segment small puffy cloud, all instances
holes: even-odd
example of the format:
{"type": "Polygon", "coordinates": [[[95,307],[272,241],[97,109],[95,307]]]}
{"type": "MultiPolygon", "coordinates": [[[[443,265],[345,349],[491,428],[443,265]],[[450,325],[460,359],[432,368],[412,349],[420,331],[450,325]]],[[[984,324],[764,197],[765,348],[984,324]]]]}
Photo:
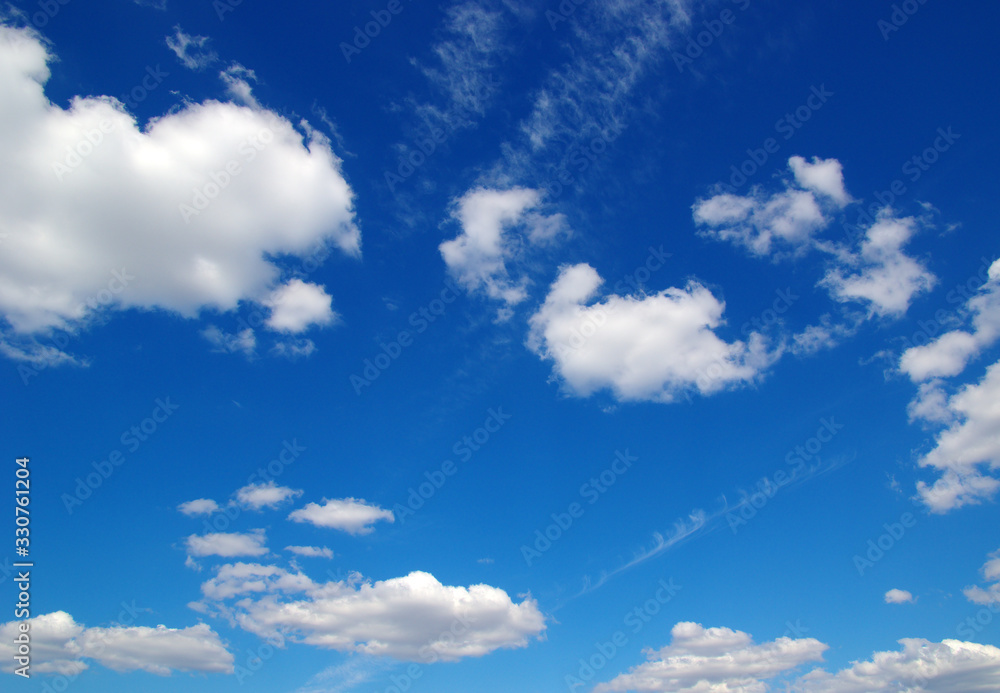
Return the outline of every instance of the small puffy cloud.
{"type": "Polygon", "coordinates": [[[315,647],[429,663],[482,656],[498,649],[525,647],[531,638],[539,637],[545,629],[545,618],[532,598],[516,603],[501,589],[482,584],[467,587],[442,585],[433,575],[415,571],[405,576],[376,582],[334,581],[319,585],[295,577],[278,568],[263,566],[225,566],[212,586],[202,586],[206,597],[220,599],[241,597],[234,605],[225,607],[241,627],[262,637],[281,635],[315,647]],[[240,575],[230,575],[222,582],[223,571],[231,568],[240,575]]]}
{"type": "Polygon", "coordinates": [[[938,643],[922,639],[901,639],[902,650],[897,652],[876,652],[869,661],[857,662],[833,675],[821,670],[810,672],[796,682],[794,690],[804,693],[898,693],[903,690],[917,693],[951,693],[957,691],[968,693],[987,693],[995,690],[1000,676],[1000,649],[987,645],[948,639],[938,643]]]}
{"type": "Polygon", "coordinates": [[[378,521],[395,522],[393,513],[378,506],[368,504],[362,499],[349,498],[341,499],[324,499],[322,504],[310,503],[303,507],[292,512],[288,517],[291,521],[308,523],[318,527],[338,529],[356,535],[367,534],[373,531],[372,525],[378,521]]]}
{"type": "Polygon", "coordinates": [[[526,299],[526,279],[514,280],[510,277],[507,262],[516,256],[521,243],[548,244],[568,231],[563,215],[546,216],[532,210],[541,204],[541,193],[534,189],[515,188],[504,190],[477,188],[467,192],[453,204],[452,218],[460,224],[461,231],[457,238],[440,243],[439,249],[449,271],[458,283],[471,292],[482,291],[490,298],[503,301],[509,307],[526,299]]]}
{"type": "Polygon", "coordinates": [[[727,628],[705,628],[699,623],[682,622],[673,626],[671,644],[657,651],[646,650],[648,661],[613,679],[594,688],[594,693],[605,693],[613,691],[630,691],[684,693],[764,693],[768,688],[763,681],[794,669],[807,662],[820,660],[828,646],[812,638],[796,639],[784,637],[757,645],[749,634],[727,628]]]}
{"type": "Polygon", "coordinates": [[[183,31],[177,24],[174,28],[174,35],[165,37],[166,43],[185,67],[192,70],[202,70],[218,60],[218,55],[206,46],[210,39],[204,36],[192,36],[183,31]]]}
{"type": "MultiPolygon", "coordinates": [[[[32,672],[75,675],[89,666],[84,660],[93,660],[118,672],[141,670],[160,675],[168,675],[175,671],[214,673],[232,673],[234,660],[214,631],[206,623],[176,630],[162,625],[155,628],[117,625],[104,628],[85,628],[64,611],[57,611],[29,619],[32,647],[32,672]]],[[[12,672],[14,668],[14,648],[13,643],[21,621],[0,624],[0,657],[3,671],[12,672]]]]}
{"type": "Polygon", "coordinates": [[[300,556],[309,557],[313,557],[332,558],[334,554],[331,549],[324,547],[302,546],[288,546],[284,549],[300,556]]]}
{"type": "MultiPolygon", "coordinates": [[[[360,232],[354,222],[353,193],[341,172],[341,163],[322,134],[309,129],[305,137],[286,119],[266,109],[215,101],[193,104],[142,125],[110,96],[73,97],[66,108],[47,100],[43,88],[50,76],[48,48],[29,30],[0,26],[0,84],[4,92],[5,127],[0,135],[0,158],[7,163],[0,172],[0,216],[4,221],[4,251],[0,256],[0,317],[6,320],[1,341],[44,335],[55,329],[74,331],[86,326],[96,314],[131,309],[168,311],[193,319],[205,310],[234,311],[242,302],[259,303],[274,296],[282,270],[276,258],[304,257],[320,245],[338,246],[346,255],[360,256],[360,232]]],[[[163,79],[163,69],[151,65],[149,79],[163,79]]],[[[14,343],[13,353],[33,353],[14,343]]]]}
{"type": "Polygon", "coordinates": [[[967,300],[963,310],[973,316],[971,331],[955,330],[942,334],[928,344],[909,348],[900,356],[899,369],[916,382],[924,381],[933,378],[956,376],[961,373],[971,359],[977,356],[986,348],[1000,339],[1000,259],[993,262],[984,276],[985,265],[978,276],[983,282],[976,295],[967,300]]]}
{"type": "Polygon", "coordinates": [[[263,530],[259,529],[246,533],[211,533],[203,535],[190,535],[186,541],[186,547],[189,555],[198,557],[209,556],[231,557],[242,556],[258,556],[267,554],[268,550],[265,545],[266,538],[263,530]]]}
{"type": "Polygon", "coordinates": [[[919,384],[918,393],[908,406],[908,414],[911,421],[920,420],[937,424],[950,424],[954,419],[954,414],[949,408],[948,395],[941,380],[933,380],[919,384]]]}
{"type": "Polygon", "coordinates": [[[847,338],[853,336],[864,319],[863,315],[856,313],[852,315],[847,315],[845,321],[835,321],[830,314],[824,314],[817,324],[807,326],[791,336],[790,351],[797,355],[810,355],[825,349],[833,348],[847,338]]]}
{"type": "Polygon", "coordinates": [[[901,356],[899,365],[900,369],[916,382],[943,376],[953,376],[962,372],[971,356],[979,350],[976,338],[972,334],[959,330],[944,333],[929,344],[909,348],[901,356]]]}
{"type": "Polygon", "coordinates": [[[981,567],[981,573],[985,581],[989,583],[986,588],[975,586],[966,587],[963,592],[967,599],[974,603],[984,605],[1000,605],[1000,549],[989,555],[987,562],[981,567]]]}
{"type": "Polygon", "coordinates": [[[831,223],[833,212],[842,208],[851,200],[845,190],[840,163],[835,159],[822,160],[814,157],[811,164],[801,157],[793,156],[788,161],[794,181],[785,181],[783,190],[768,196],[755,187],[746,197],[725,192],[696,202],[692,207],[694,220],[702,229],[701,234],[719,241],[727,241],[746,248],[750,253],[759,256],[779,256],[788,252],[801,253],[814,245],[815,235],[831,223]]]}
{"type": "Polygon", "coordinates": [[[276,566],[240,562],[235,564],[228,564],[218,567],[215,576],[202,584],[202,592],[206,599],[220,601],[243,595],[270,592],[301,592],[315,586],[311,579],[300,572],[290,572],[276,566]]]}
{"type": "Polygon", "coordinates": [[[227,93],[231,99],[253,109],[261,109],[260,105],[252,93],[251,81],[257,82],[255,72],[238,63],[233,63],[218,75],[226,87],[227,93]]]}
{"type": "Polygon", "coordinates": [[[310,339],[291,339],[277,341],[271,349],[271,354],[275,356],[282,357],[293,360],[310,356],[316,351],[315,343],[310,339]]]}
{"type": "Polygon", "coordinates": [[[244,507],[254,510],[260,510],[264,508],[274,509],[286,501],[301,495],[303,491],[276,485],[273,480],[265,483],[247,485],[237,490],[236,495],[237,502],[244,507]]]}
{"type": "Polygon", "coordinates": [[[929,291],[937,283],[937,279],[924,265],[905,254],[902,250],[916,231],[916,221],[912,218],[894,218],[888,210],[883,210],[874,224],[867,230],[859,251],[840,254],[837,266],[830,269],[820,283],[838,302],[867,302],[871,314],[898,317],[906,312],[915,295],[929,291]]]}
{"type": "Polygon", "coordinates": [[[248,327],[237,333],[226,333],[215,325],[211,325],[201,332],[202,336],[213,345],[212,352],[223,353],[241,353],[249,359],[254,356],[257,342],[254,330],[248,327]]]}
{"type": "Polygon", "coordinates": [[[690,282],[684,289],[671,288],[652,295],[638,297],[614,295],[588,305],[603,281],[590,265],[580,264],[562,268],[541,308],[531,317],[527,346],[544,359],[554,362],[554,371],[573,394],[584,397],[608,387],[620,401],[645,400],[668,402],[692,391],[709,394],[727,387],[754,381],[778,355],[768,352],[762,336],[754,332],[747,341],[725,342],[713,332],[722,322],[724,304],[698,282],[690,282]]]}
{"type": "Polygon", "coordinates": [[[190,516],[207,515],[211,514],[219,510],[219,506],[214,500],[208,499],[197,499],[180,504],[177,509],[183,514],[190,516]]]}
{"type": "Polygon", "coordinates": [[[325,291],[325,287],[305,282],[296,278],[275,290],[263,303],[272,310],[266,323],[269,328],[276,331],[292,333],[303,332],[313,325],[325,326],[337,321],[338,315],[332,310],[332,297],[325,291]]]}
{"type": "Polygon", "coordinates": [[[909,603],[914,601],[912,594],[908,591],[893,588],[887,591],[884,596],[885,603],[890,604],[898,604],[909,603]]]}
{"type": "Polygon", "coordinates": [[[951,424],[936,436],[934,447],[919,460],[919,466],[933,469],[942,476],[930,485],[921,480],[917,486],[919,499],[934,513],[943,513],[970,504],[978,504],[993,497],[1000,487],[1000,479],[988,473],[1000,469],[1000,408],[996,405],[1000,400],[1000,361],[989,366],[980,383],[966,385],[946,399],[941,390],[932,387],[922,392],[923,399],[916,406],[911,405],[911,415],[926,413],[931,420],[948,420],[951,424]]]}
{"type": "Polygon", "coordinates": [[[835,159],[822,160],[814,156],[811,163],[799,156],[792,156],[788,162],[797,184],[803,188],[827,197],[834,201],[839,206],[845,206],[851,199],[844,186],[842,167],[839,161],[835,159]]]}

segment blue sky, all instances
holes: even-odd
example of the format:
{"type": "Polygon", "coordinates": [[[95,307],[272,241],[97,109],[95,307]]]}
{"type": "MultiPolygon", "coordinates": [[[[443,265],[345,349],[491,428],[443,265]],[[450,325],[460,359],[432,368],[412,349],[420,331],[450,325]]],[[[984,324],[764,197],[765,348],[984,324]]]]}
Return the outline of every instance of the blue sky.
{"type": "MultiPolygon", "coordinates": [[[[0,17],[0,177],[0,334],[9,479],[20,456],[30,457],[30,620],[8,611],[0,620],[0,666],[6,691],[465,691],[989,691],[1000,681],[1000,538],[996,536],[1000,457],[1000,248],[995,228],[997,8],[989,3],[779,3],[754,0],[356,2],[293,9],[248,2],[13,2],[0,17]],[[18,676],[13,639],[25,620],[32,636],[31,679],[18,676]]],[[[8,605],[18,599],[11,544],[0,573],[8,605]]]]}

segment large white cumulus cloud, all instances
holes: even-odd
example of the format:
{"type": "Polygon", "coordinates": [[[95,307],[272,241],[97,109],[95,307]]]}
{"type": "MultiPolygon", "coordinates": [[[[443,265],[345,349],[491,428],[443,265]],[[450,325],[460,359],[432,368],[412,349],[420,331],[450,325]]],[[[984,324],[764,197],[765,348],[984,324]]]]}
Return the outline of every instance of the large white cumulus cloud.
{"type": "MultiPolygon", "coordinates": [[[[264,109],[214,101],[191,105],[150,122],[144,130],[116,99],[104,96],[75,97],[66,109],[50,102],[43,92],[53,55],[31,30],[0,26],[0,117],[6,126],[0,133],[0,203],[4,251],[0,256],[0,314],[8,321],[7,335],[34,335],[56,328],[73,330],[96,309],[164,309],[192,318],[204,309],[232,310],[242,301],[268,302],[283,282],[275,257],[303,255],[322,245],[332,245],[353,256],[360,254],[360,232],[354,222],[353,194],[325,137],[305,126],[306,138],[288,121],[264,109]]],[[[148,79],[163,79],[159,66],[150,69],[148,79]]],[[[330,322],[328,307],[316,322],[330,322]]]]}

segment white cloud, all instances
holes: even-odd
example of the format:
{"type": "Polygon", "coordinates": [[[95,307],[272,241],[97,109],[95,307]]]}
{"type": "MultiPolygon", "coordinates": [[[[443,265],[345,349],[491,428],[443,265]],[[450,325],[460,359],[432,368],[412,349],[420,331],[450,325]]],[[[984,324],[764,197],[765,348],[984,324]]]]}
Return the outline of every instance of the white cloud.
{"type": "Polygon", "coordinates": [[[276,485],[274,480],[259,484],[250,484],[239,489],[236,493],[237,501],[243,506],[255,510],[260,510],[264,508],[274,509],[286,501],[301,495],[303,491],[276,485]]]}
{"type": "Polygon", "coordinates": [[[799,186],[830,198],[839,206],[845,206],[851,199],[844,186],[842,168],[840,162],[835,159],[822,160],[814,156],[811,163],[799,156],[792,156],[788,163],[799,186]]]}
{"type": "Polygon", "coordinates": [[[708,289],[692,281],[684,289],[671,288],[652,295],[639,297],[613,295],[588,306],[603,281],[594,269],[585,263],[562,268],[543,305],[530,319],[528,347],[544,359],[554,361],[554,371],[575,395],[584,397],[608,387],[619,400],[649,400],[669,402],[692,390],[708,395],[726,387],[754,381],[778,354],[769,353],[761,336],[753,332],[748,342],[725,342],[712,331],[722,323],[724,303],[716,299],[708,289]]]}
{"type": "Polygon", "coordinates": [[[755,644],[749,634],[727,628],[704,628],[700,623],[681,622],[673,626],[671,644],[657,651],[646,650],[648,661],[606,683],[596,686],[593,692],[628,691],[685,693],[763,693],[770,689],[761,681],[793,669],[807,662],[820,660],[828,646],[812,638],[796,639],[782,637],[770,642],[755,644]]]}
{"type": "Polygon", "coordinates": [[[458,2],[446,8],[439,39],[431,47],[438,66],[421,66],[421,71],[435,87],[446,95],[449,104],[443,110],[429,103],[415,105],[415,110],[425,121],[428,127],[443,127],[449,131],[470,126],[474,123],[474,116],[483,116],[494,95],[493,74],[503,57],[511,51],[510,43],[505,40],[507,19],[502,13],[488,8],[477,2],[458,2]]]}
{"type": "Polygon", "coordinates": [[[863,322],[865,317],[861,314],[856,313],[852,315],[840,316],[845,319],[840,322],[835,322],[830,314],[824,314],[820,319],[819,323],[805,327],[799,332],[791,336],[790,350],[797,355],[810,355],[822,350],[836,347],[843,339],[853,336],[863,322]]]}
{"type": "Polygon", "coordinates": [[[908,348],[902,355],[899,364],[900,370],[906,373],[914,382],[945,376],[953,376],[962,372],[971,356],[980,350],[976,339],[972,334],[959,330],[944,333],[930,344],[908,348]]]}
{"type": "Polygon", "coordinates": [[[249,533],[211,533],[203,535],[190,535],[186,541],[186,547],[189,555],[198,557],[214,555],[224,557],[249,556],[259,556],[269,553],[265,545],[266,538],[264,530],[253,530],[249,533]]]}
{"type": "MultiPolygon", "coordinates": [[[[288,121],[269,111],[213,101],[193,105],[151,121],[143,131],[121,104],[111,97],[75,97],[67,110],[48,101],[41,89],[49,77],[47,49],[30,31],[0,27],[0,87],[5,95],[5,127],[0,136],[0,158],[8,163],[0,173],[0,215],[5,219],[5,251],[0,257],[0,312],[16,335],[42,334],[54,328],[75,330],[96,312],[130,309],[164,309],[192,319],[205,309],[232,311],[242,301],[260,302],[272,295],[281,273],[275,256],[302,256],[327,240],[352,257],[360,254],[360,233],[354,223],[353,194],[340,171],[340,163],[323,136],[311,130],[306,142],[288,121]]],[[[161,69],[150,67],[150,80],[163,79],[161,69]]]]}
{"type": "Polygon", "coordinates": [[[981,571],[984,580],[990,583],[985,589],[978,586],[970,586],[965,588],[963,592],[967,599],[975,604],[987,605],[1000,604],[1000,549],[990,554],[986,563],[982,566],[981,571]]]}
{"type": "Polygon", "coordinates": [[[912,594],[908,591],[894,588],[887,591],[884,596],[885,603],[890,604],[898,604],[909,603],[914,601],[912,594]]]}
{"type": "Polygon", "coordinates": [[[530,639],[542,635],[546,621],[533,598],[514,603],[502,589],[482,584],[465,587],[445,586],[427,572],[413,572],[406,576],[376,582],[334,581],[319,585],[304,579],[292,582],[284,570],[263,566],[244,566],[235,577],[224,584],[218,581],[203,589],[206,596],[221,599],[243,597],[231,607],[221,607],[243,628],[264,637],[281,635],[318,647],[412,661],[449,661],[481,656],[498,649],[525,647],[530,639]],[[300,599],[284,601],[277,592],[304,593],[300,599]]]}
{"type": "Polygon", "coordinates": [[[208,499],[197,499],[183,503],[178,506],[178,510],[182,513],[189,516],[206,515],[211,514],[219,510],[219,506],[214,500],[208,499]]]}
{"type": "Polygon", "coordinates": [[[334,554],[331,549],[324,547],[302,546],[288,546],[284,549],[298,555],[308,557],[315,557],[332,558],[334,554]]]}
{"type": "Polygon", "coordinates": [[[168,675],[171,670],[228,673],[233,672],[232,657],[225,649],[216,633],[205,623],[182,629],[173,629],[160,625],[155,628],[137,627],[87,628],[76,640],[84,657],[92,654],[102,665],[117,671],[142,670],[161,675],[168,675]]]}
{"type": "Polygon", "coordinates": [[[201,585],[202,592],[206,599],[219,601],[229,599],[236,596],[268,592],[300,592],[314,587],[316,583],[300,572],[293,573],[274,566],[240,562],[233,564],[228,564],[218,567],[215,576],[201,585]]]}
{"type": "MultiPolygon", "coordinates": [[[[867,304],[871,315],[898,317],[905,313],[914,297],[933,288],[938,280],[923,264],[906,255],[902,250],[917,230],[917,221],[912,218],[896,218],[888,207],[883,209],[856,249],[818,239],[818,233],[829,226],[836,213],[852,201],[844,186],[841,163],[835,159],[824,160],[814,157],[811,163],[794,155],[788,162],[793,180],[785,180],[783,190],[767,195],[755,186],[746,197],[725,192],[697,202],[692,206],[694,221],[702,228],[702,235],[744,247],[753,255],[780,258],[790,253],[798,255],[812,248],[831,254],[832,265],[818,285],[828,290],[838,302],[861,302],[867,304]]],[[[818,327],[812,334],[802,334],[807,351],[813,344],[830,342],[831,333],[818,327]]]]}
{"type": "Polygon", "coordinates": [[[290,339],[288,340],[280,340],[275,343],[271,350],[271,354],[277,356],[293,360],[303,357],[307,357],[313,354],[316,350],[315,343],[310,339],[290,339]]]}
{"type": "Polygon", "coordinates": [[[225,332],[215,325],[211,325],[201,332],[202,336],[213,345],[212,351],[220,353],[241,353],[249,359],[254,356],[256,347],[256,337],[253,328],[246,328],[235,334],[225,332]]]}
{"type": "MultiPolygon", "coordinates": [[[[88,664],[80,660],[80,650],[75,645],[75,639],[83,633],[85,627],[76,623],[70,614],[62,611],[57,611],[28,619],[32,653],[32,671],[39,673],[48,673],[72,675],[88,668],[88,664]]],[[[14,641],[19,632],[19,621],[13,621],[0,625],[0,670],[10,673],[14,670],[14,641]]]]}
{"type": "Polygon", "coordinates": [[[1000,678],[1000,649],[992,646],[949,639],[936,643],[921,639],[901,639],[902,650],[897,652],[875,652],[870,661],[858,662],[834,675],[818,670],[801,677],[794,689],[806,693],[898,693],[905,691],[916,693],[986,693],[996,690],[996,683],[1000,678]]]}
{"type": "Polygon", "coordinates": [[[593,689],[595,693],[615,691],[634,691],[648,693],[761,693],[777,689],[778,681],[772,684],[767,681],[783,673],[782,680],[787,682],[782,689],[802,693],[952,693],[986,693],[996,690],[996,681],[1000,679],[1000,647],[948,639],[938,643],[922,639],[900,639],[901,651],[875,652],[869,661],[852,662],[851,666],[833,674],[821,669],[815,669],[795,679],[789,679],[789,673],[806,662],[820,660],[828,646],[814,639],[782,637],[770,642],[755,644],[749,634],[724,628],[705,628],[695,623],[677,623],[672,632],[672,644],[658,651],[646,650],[649,661],[593,689]]]}
{"type": "Polygon", "coordinates": [[[867,230],[858,253],[844,253],[840,255],[839,265],[829,270],[819,285],[829,289],[832,297],[841,302],[861,301],[866,303],[874,315],[899,317],[905,313],[915,295],[929,291],[937,282],[937,278],[923,265],[901,251],[916,231],[916,221],[912,218],[895,218],[887,208],[880,213],[876,222],[867,230]]]}
{"type": "MultiPolygon", "coordinates": [[[[564,188],[578,184],[588,168],[595,164],[626,127],[630,114],[636,107],[637,93],[644,80],[657,68],[677,30],[687,25],[686,2],[645,2],[641,0],[619,0],[578,5],[569,21],[551,26],[566,43],[567,60],[550,70],[533,96],[530,113],[519,123],[520,139],[503,145],[504,158],[487,177],[494,182],[520,180],[529,176],[555,195],[564,188]]],[[[553,8],[551,15],[564,16],[553,8]]]]}
{"type": "Polygon", "coordinates": [[[461,233],[454,239],[440,243],[439,249],[451,275],[470,292],[482,291],[491,298],[504,301],[509,307],[526,299],[526,279],[511,280],[506,262],[517,254],[519,245],[526,239],[532,243],[547,243],[567,231],[563,215],[546,216],[530,211],[541,203],[541,194],[536,190],[517,188],[502,190],[479,188],[467,192],[455,202],[452,217],[461,225],[461,233]]]}
{"type": "Polygon", "coordinates": [[[253,71],[238,63],[234,63],[218,74],[226,88],[227,93],[231,99],[245,106],[255,109],[260,109],[260,105],[252,93],[251,81],[256,82],[257,78],[253,71]]]}
{"type": "Polygon", "coordinates": [[[937,424],[950,424],[954,419],[954,413],[949,409],[948,400],[948,395],[943,386],[943,382],[939,380],[933,380],[928,382],[920,383],[917,396],[908,404],[908,414],[911,421],[920,420],[937,424]]]}
{"type": "Polygon", "coordinates": [[[338,529],[353,534],[367,534],[373,531],[372,524],[378,521],[395,522],[392,511],[383,509],[376,505],[369,505],[362,499],[349,498],[341,499],[324,499],[322,505],[312,502],[303,507],[292,512],[287,518],[296,522],[306,522],[319,527],[338,529]]]}
{"type": "Polygon", "coordinates": [[[1000,479],[985,473],[984,465],[991,471],[1000,468],[1000,408],[996,407],[1000,399],[1000,361],[990,366],[978,384],[967,384],[945,401],[939,390],[933,387],[926,391],[922,390],[922,400],[916,405],[911,405],[911,414],[926,414],[931,421],[952,420],[951,424],[936,436],[935,447],[919,460],[919,466],[933,469],[942,475],[931,485],[921,481],[917,484],[919,498],[933,512],[942,513],[970,504],[978,504],[993,497],[1000,486],[1000,479]]]}
{"type": "MultiPolygon", "coordinates": [[[[57,611],[29,619],[32,650],[32,672],[41,673],[76,674],[89,667],[85,660],[92,660],[119,672],[141,670],[160,675],[167,675],[174,671],[217,673],[233,673],[233,658],[214,631],[205,623],[181,629],[168,628],[162,625],[155,628],[117,625],[104,628],[87,628],[77,623],[67,612],[57,611]]],[[[13,672],[14,640],[18,632],[20,620],[0,625],[0,658],[4,672],[13,672]]]]}
{"type": "Polygon", "coordinates": [[[336,321],[338,316],[332,309],[332,297],[325,292],[325,287],[302,281],[296,278],[275,290],[263,303],[271,308],[272,312],[266,323],[270,329],[283,332],[298,333],[306,330],[312,325],[328,325],[336,321]]]}
{"type": "Polygon", "coordinates": [[[985,281],[976,295],[967,300],[964,310],[973,315],[972,331],[956,330],[944,333],[928,344],[909,348],[900,357],[899,368],[915,382],[941,377],[958,375],[964,370],[968,362],[1000,338],[1000,260],[996,260],[990,267],[985,281]]]}
{"type": "Polygon", "coordinates": [[[788,163],[795,182],[785,181],[783,190],[768,196],[755,188],[746,197],[725,192],[697,202],[692,206],[695,223],[704,227],[701,233],[708,237],[742,246],[754,255],[779,257],[788,252],[800,253],[814,246],[817,232],[827,227],[832,219],[832,213],[844,207],[851,200],[844,188],[840,162],[835,159],[821,160],[814,156],[812,164],[800,157],[792,156],[788,163]]]}
{"type": "Polygon", "coordinates": [[[174,36],[167,36],[165,40],[167,45],[175,54],[184,66],[193,70],[201,70],[218,60],[218,55],[207,47],[210,38],[203,36],[192,36],[183,31],[177,24],[174,28],[175,32],[174,36]]]}

